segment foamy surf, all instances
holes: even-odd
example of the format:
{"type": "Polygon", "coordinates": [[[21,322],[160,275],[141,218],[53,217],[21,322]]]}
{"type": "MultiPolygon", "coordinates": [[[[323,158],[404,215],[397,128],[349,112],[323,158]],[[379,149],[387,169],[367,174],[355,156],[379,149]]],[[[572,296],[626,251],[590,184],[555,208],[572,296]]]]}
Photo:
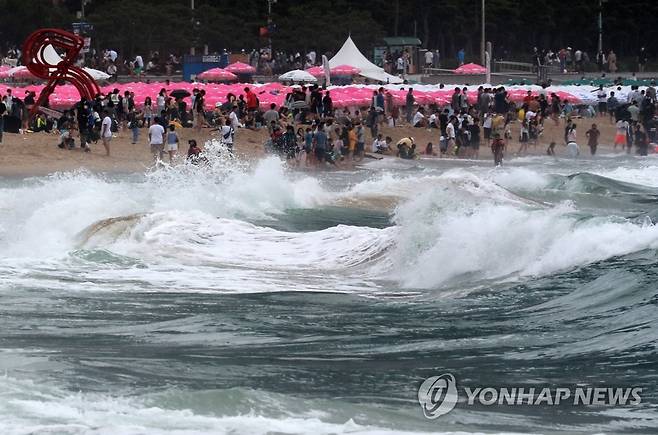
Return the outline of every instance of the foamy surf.
{"type": "Polygon", "coordinates": [[[444,433],[607,432],[656,433],[655,378],[628,367],[651,364],[656,337],[653,319],[654,278],[658,271],[658,231],[653,224],[656,192],[650,181],[652,167],[634,159],[591,159],[576,162],[527,159],[495,169],[484,162],[452,161],[388,162],[368,165],[356,172],[296,173],[275,158],[246,166],[224,155],[204,167],[171,167],[141,175],[102,175],[78,172],[28,180],[1,181],[0,190],[0,347],[0,433],[186,434],[191,433],[444,433]],[[461,386],[518,385],[639,385],[647,390],[640,408],[467,408],[463,401],[439,421],[425,419],[416,398],[422,380],[444,373],[453,373],[461,386]]]}

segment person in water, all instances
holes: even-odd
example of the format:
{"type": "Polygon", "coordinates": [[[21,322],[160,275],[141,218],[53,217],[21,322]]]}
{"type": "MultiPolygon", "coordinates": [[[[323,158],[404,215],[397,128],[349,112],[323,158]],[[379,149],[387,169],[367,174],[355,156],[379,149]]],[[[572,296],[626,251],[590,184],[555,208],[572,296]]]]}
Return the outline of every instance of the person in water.
{"type": "Polygon", "coordinates": [[[637,154],[641,156],[647,156],[648,152],[648,142],[647,135],[640,123],[636,123],[635,128],[634,143],[636,147],[637,154]]]}
{"type": "Polygon", "coordinates": [[[503,161],[503,151],[505,147],[505,141],[501,137],[499,133],[494,133],[494,139],[491,144],[491,149],[494,159],[494,166],[501,166],[503,161]]]}
{"type": "Polygon", "coordinates": [[[556,144],[553,140],[549,145],[547,149],[547,155],[551,156],[555,156],[555,148],[556,144]]]}
{"type": "Polygon", "coordinates": [[[192,164],[197,165],[200,163],[206,163],[207,159],[202,153],[202,149],[198,146],[196,140],[193,139],[188,141],[189,147],[187,153],[187,161],[192,164]]]}
{"type": "Polygon", "coordinates": [[[594,123],[591,127],[586,133],[588,140],[588,145],[590,149],[592,157],[597,153],[596,152],[598,145],[598,141],[600,136],[600,132],[598,129],[596,124],[594,123]]]}

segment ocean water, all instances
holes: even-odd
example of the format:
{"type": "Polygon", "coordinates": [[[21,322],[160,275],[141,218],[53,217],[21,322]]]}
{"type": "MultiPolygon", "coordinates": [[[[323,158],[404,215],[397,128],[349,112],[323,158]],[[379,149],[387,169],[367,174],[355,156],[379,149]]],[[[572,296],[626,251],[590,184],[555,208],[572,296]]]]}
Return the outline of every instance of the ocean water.
{"type": "Polygon", "coordinates": [[[536,157],[511,160],[504,168],[493,168],[490,161],[374,161],[353,172],[292,172],[273,157],[250,165],[217,158],[209,168],[183,167],[130,175],[99,175],[81,171],[27,179],[0,178],[0,434],[207,434],[552,433],[657,433],[658,233],[658,159],[605,155],[577,161],[536,157]],[[453,373],[459,385],[508,387],[613,386],[642,388],[642,403],[622,406],[467,406],[462,397],[453,411],[434,420],[424,418],[417,392],[425,377],[453,373]]]}

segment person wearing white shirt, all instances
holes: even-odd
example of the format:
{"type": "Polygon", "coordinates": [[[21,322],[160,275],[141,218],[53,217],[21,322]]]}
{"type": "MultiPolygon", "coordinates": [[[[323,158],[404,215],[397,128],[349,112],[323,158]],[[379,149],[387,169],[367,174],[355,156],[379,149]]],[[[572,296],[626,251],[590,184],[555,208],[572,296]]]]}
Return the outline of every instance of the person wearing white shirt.
{"type": "Polygon", "coordinates": [[[141,55],[137,55],[135,58],[134,63],[135,69],[135,73],[137,77],[140,77],[142,73],[144,68],[144,64],[143,59],[141,55]]]}
{"type": "Polygon", "coordinates": [[[224,126],[219,129],[221,143],[224,144],[231,153],[233,152],[234,134],[235,130],[232,126],[232,119],[227,119],[224,126]]]}
{"type": "Polygon", "coordinates": [[[101,136],[103,144],[106,151],[106,155],[109,156],[110,154],[110,144],[112,137],[112,133],[111,129],[112,125],[112,121],[107,110],[103,110],[103,120],[101,126],[101,136]]]}
{"type": "Polygon", "coordinates": [[[434,53],[430,50],[429,50],[427,51],[426,51],[424,56],[425,58],[425,64],[426,68],[431,68],[433,64],[434,57],[434,53]]]}
{"type": "Polygon", "coordinates": [[[164,151],[164,139],[165,131],[163,126],[156,121],[149,129],[148,134],[150,147],[154,160],[156,163],[162,159],[164,151]]]}
{"type": "Polygon", "coordinates": [[[239,119],[236,113],[237,109],[235,106],[231,111],[229,115],[229,118],[231,122],[231,126],[234,130],[235,131],[240,125],[239,119]]]}
{"type": "Polygon", "coordinates": [[[415,127],[424,127],[426,122],[425,116],[424,116],[422,107],[421,109],[420,107],[415,114],[412,121],[412,125],[415,127]]]}
{"type": "Polygon", "coordinates": [[[439,126],[438,117],[436,112],[435,112],[431,114],[429,120],[429,128],[439,128],[439,126]]]}
{"type": "Polygon", "coordinates": [[[381,153],[386,152],[389,150],[387,142],[384,139],[382,134],[378,134],[376,139],[373,141],[372,146],[372,152],[375,153],[381,153]]]}

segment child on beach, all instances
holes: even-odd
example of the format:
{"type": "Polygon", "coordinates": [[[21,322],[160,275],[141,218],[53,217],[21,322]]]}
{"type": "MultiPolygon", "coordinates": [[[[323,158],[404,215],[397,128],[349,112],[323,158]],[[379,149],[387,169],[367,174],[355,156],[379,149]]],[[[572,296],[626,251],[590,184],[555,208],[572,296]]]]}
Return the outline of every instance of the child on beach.
{"type": "Polygon", "coordinates": [[[150,96],[145,98],[143,113],[144,111],[144,121],[146,124],[147,128],[150,127],[153,115],[152,101],[150,96]]]}
{"type": "Polygon", "coordinates": [[[169,160],[170,164],[173,163],[173,159],[178,149],[178,145],[180,141],[178,135],[175,130],[176,129],[175,125],[169,125],[169,131],[167,134],[166,146],[166,150],[169,155],[169,160]]]}

